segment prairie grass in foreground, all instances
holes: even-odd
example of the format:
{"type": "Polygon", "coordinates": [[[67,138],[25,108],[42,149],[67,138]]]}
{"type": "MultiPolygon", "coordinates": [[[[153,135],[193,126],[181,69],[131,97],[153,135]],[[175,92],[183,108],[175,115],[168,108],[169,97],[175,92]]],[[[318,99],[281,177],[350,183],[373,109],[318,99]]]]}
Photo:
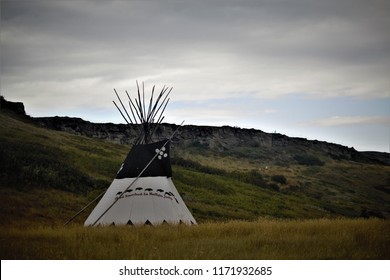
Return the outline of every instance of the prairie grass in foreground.
{"type": "Polygon", "coordinates": [[[264,219],[254,222],[235,221],[224,223],[207,223],[197,226],[115,227],[85,228],[79,225],[67,227],[32,226],[27,228],[11,227],[0,229],[0,251],[1,259],[390,259],[390,221],[386,220],[372,219],[367,220],[359,219],[324,219],[295,221],[291,220],[272,220],[264,219]]]}

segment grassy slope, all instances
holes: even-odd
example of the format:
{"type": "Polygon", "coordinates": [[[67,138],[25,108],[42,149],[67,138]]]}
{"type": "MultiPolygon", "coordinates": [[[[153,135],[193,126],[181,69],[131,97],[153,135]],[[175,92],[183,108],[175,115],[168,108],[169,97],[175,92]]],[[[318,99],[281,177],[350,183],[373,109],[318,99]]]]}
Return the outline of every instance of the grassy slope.
{"type": "Polygon", "coordinates": [[[26,119],[2,113],[0,117],[0,180],[0,224],[28,224],[33,222],[40,222],[46,224],[54,224],[63,223],[90,200],[94,198],[101,190],[107,187],[121,162],[127,153],[128,148],[123,146],[90,139],[69,134],[40,128],[36,126],[26,119]]]}
{"type": "Polygon", "coordinates": [[[369,212],[373,215],[388,217],[390,212],[390,167],[388,166],[343,160],[336,160],[320,154],[313,154],[316,158],[320,159],[323,165],[301,165],[287,158],[281,165],[278,153],[282,154],[286,152],[270,148],[245,148],[247,157],[239,157],[215,153],[206,150],[192,149],[180,152],[180,157],[199,163],[203,166],[207,166],[211,169],[225,170],[229,173],[236,172],[249,173],[253,171],[262,175],[264,183],[258,185],[264,189],[264,185],[275,183],[272,178],[281,175],[286,178],[286,183],[276,182],[280,192],[271,191],[271,198],[264,196],[258,201],[276,206],[279,197],[282,201],[283,206],[279,205],[279,208],[288,207],[293,211],[284,211],[280,209],[275,213],[269,207],[259,206],[264,212],[260,212],[264,215],[305,218],[339,215],[353,217],[359,216],[364,212],[369,212]],[[271,154],[276,154],[273,160],[271,154]],[[269,159],[265,160],[261,157],[269,159]],[[300,205],[296,205],[297,201],[300,205]]]}
{"type": "MultiPolygon", "coordinates": [[[[175,184],[198,221],[242,219],[251,220],[267,216],[281,218],[314,218],[344,216],[359,216],[364,208],[376,213],[390,212],[390,195],[376,186],[388,186],[390,166],[366,164],[347,161],[338,161],[323,157],[324,166],[306,166],[288,163],[283,166],[264,160],[269,152],[260,148],[247,149],[248,157],[218,154],[206,150],[192,149],[176,152],[177,156],[198,165],[187,167],[181,164],[173,166],[175,184]],[[272,179],[276,175],[282,175],[288,182],[281,183],[272,179]]],[[[0,224],[16,223],[12,215],[20,222],[24,219],[30,222],[36,214],[38,220],[49,223],[61,223],[108,186],[129,149],[125,146],[37,127],[27,120],[3,113],[0,116],[0,141],[1,209],[0,224]],[[47,214],[51,211],[58,214],[47,214]],[[11,214],[9,209],[15,209],[11,214]]]]}

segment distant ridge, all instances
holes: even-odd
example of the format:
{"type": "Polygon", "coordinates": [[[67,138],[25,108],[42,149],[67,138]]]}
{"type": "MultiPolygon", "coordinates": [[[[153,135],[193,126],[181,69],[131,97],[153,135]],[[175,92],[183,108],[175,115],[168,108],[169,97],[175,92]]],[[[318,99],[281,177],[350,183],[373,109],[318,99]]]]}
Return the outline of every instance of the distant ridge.
{"type": "MultiPolygon", "coordinates": [[[[276,133],[268,133],[255,129],[246,129],[228,126],[217,127],[209,126],[184,125],[180,130],[173,140],[173,145],[180,148],[195,147],[199,147],[222,153],[228,152],[240,147],[269,149],[272,153],[284,153],[288,150],[293,150],[297,153],[302,152],[308,152],[319,153],[330,157],[334,159],[342,159],[368,163],[390,165],[390,153],[370,151],[360,152],[352,148],[337,144],[315,140],[310,140],[303,138],[291,137],[276,133]]],[[[131,145],[137,136],[136,125],[131,125],[107,123],[93,123],[79,118],[54,116],[56,117],[44,117],[30,118],[35,122],[41,126],[54,130],[63,131],[79,135],[106,140],[114,143],[131,145]]],[[[24,106],[22,102],[14,102],[8,101],[1,95],[1,110],[5,109],[21,115],[26,115],[24,106]]],[[[163,123],[156,132],[157,141],[170,136],[177,126],[173,124],[163,123]]],[[[295,155],[290,155],[289,161],[295,155]]]]}
{"type": "MultiPolygon", "coordinates": [[[[304,152],[317,152],[328,156],[334,159],[342,159],[360,162],[389,165],[389,153],[375,152],[360,152],[348,147],[323,141],[313,140],[308,140],[304,138],[289,137],[285,135],[274,133],[267,133],[260,130],[252,129],[248,129],[226,126],[218,127],[204,126],[184,125],[173,140],[174,145],[181,148],[194,147],[200,147],[221,153],[228,152],[239,147],[247,147],[251,148],[262,147],[271,149],[275,152],[283,152],[284,148],[292,149],[304,152]]],[[[130,145],[136,136],[136,127],[122,124],[104,123],[93,123],[80,118],[60,117],[48,117],[34,118],[35,121],[46,128],[73,133],[79,135],[106,140],[114,143],[130,145]]],[[[173,124],[162,123],[160,128],[156,133],[158,140],[166,138],[175,130],[177,126],[173,124]]]]}

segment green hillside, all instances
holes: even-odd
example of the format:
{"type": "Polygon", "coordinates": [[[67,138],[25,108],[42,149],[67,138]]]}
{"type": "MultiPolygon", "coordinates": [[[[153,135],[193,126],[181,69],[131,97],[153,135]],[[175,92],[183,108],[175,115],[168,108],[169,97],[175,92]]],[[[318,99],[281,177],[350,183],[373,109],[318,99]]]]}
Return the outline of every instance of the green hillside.
{"type": "MultiPolygon", "coordinates": [[[[200,223],[208,221],[247,220],[256,220],[262,217],[285,218],[316,218],[345,216],[350,217],[368,216],[389,217],[390,209],[389,178],[390,166],[334,159],[322,154],[302,154],[301,158],[281,162],[288,150],[280,151],[258,147],[251,147],[218,153],[199,146],[183,150],[174,150],[173,167],[173,179],[176,186],[196,220],[200,223]]],[[[62,224],[75,213],[100,193],[107,188],[125,157],[130,147],[43,128],[35,124],[31,119],[2,110],[0,114],[0,208],[0,225],[19,225],[35,223],[46,224],[62,224]]],[[[74,222],[81,224],[92,209],[89,209],[74,222]]]]}

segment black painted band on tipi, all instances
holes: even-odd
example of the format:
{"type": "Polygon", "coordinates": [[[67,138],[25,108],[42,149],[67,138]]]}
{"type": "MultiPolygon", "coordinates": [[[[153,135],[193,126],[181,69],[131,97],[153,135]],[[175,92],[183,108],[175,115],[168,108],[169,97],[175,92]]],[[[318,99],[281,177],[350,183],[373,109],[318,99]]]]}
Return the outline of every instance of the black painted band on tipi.
{"type": "Polygon", "coordinates": [[[161,141],[149,144],[136,145],[131,149],[119,171],[115,179],[131,178],[135,178],[139,176],[141,172],[148,164],[152,159],[154,157],[158,154],[156,158],[152,161],[148,168],[142,173],[140,177],[154,177],[161,176],[172,177],[172,172],[170,160],[170,148],[169,141],[164,147],[164,144],[168,141],[166,140],[161,141]]]}

